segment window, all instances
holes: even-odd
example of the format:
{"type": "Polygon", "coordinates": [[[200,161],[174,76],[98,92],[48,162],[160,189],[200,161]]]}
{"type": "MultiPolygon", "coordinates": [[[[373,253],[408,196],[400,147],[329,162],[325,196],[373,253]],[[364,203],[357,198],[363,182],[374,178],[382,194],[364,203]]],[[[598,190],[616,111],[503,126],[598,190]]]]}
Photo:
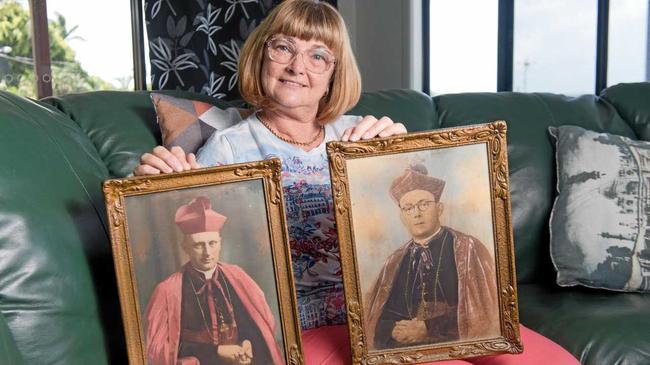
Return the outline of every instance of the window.
{"type": "Polygon", "coordinates": [[[50,53],[51,59],[53,94],[58,95],[95,90],[133,90],[133,59],[131,39],[131,19],[129,2],[121,1],[109,4],[99,0],[87,0],[82,3],[65,0],[47,0],[47,16],[49,24],[50,53]]]}
{"type": "Polygon", "coordinates": [[[425,91],[431,90],[432,94],[446,92],[495,91],[494,82],[498,91],[549,92],[573,95],[600,92],[604,87],[621,82],[650,81],[650,12],[648,0],[546,0],[497,0],[481,1],[423,0],[423,9],[431,9],[424,21],[425,39],[429,52],[423,73],[431,75],[425,79],[425,91]]]}
{"type": "Polygon", "coordinates": [[[0,4],[0,89],[14,93],[31,97],[35,97],[35,80],[33,63],[31,39],[29,37],[30,30],[29,15],[29,10],[25,8],[27,2],[7,1],[2,1],[0,4]]]}
{"type": "Polygon", "coordinates": [[[650,68],[648,64],[650,61],[648,45],[648,20],[650,16],[648,8],[649,0],[614,0],[610,2],[609,25],[608,65],[607,76],[607,84],[612,85],[623,82],[650,81],[650,68]]]}
{"type": "Polygon", "coordinates": [[[545,1],[529,0],[515,0],[514,15],[513,91],[530,92],[550,92],[574,95],[589,93],[593,93],[596,74],[596,48],[597,2],[592,0],[549,0],[545,1]]]}
{"type": "Polygon", "coordinates": [[[133,48],[132,39],[140,39],[140,32],[132,30],[131,24],[141,24],[142,0],[121,1],[114,4],[96,0],[73,2],[65,0],[0,0],[0,89],[31,97],[38,97],[96,90],[128,90],[144,88],[144,72],[143,52],[134,55],[132,49],[145,46],[139,43],[133,48]],[[143,66],[134,72],[134,63],[143,66]],[[40,69],[35,72],[35,59],[40,69]],[[36,47],[32,46],[32,33],[36,47]],[[132,15],[131,9],[136,9],[132,15]]]}
{"type": "Polygon", "coordinates": [[[429,10],[430,18],[429,26],[431,43],[429,49],[430,71],[430,78],[429,82],[431,93],[436,94],[469,91],[496,91],[497,81],[497,44],[498,0],[455,0],[453,1],[431,1],[429,10]]]}

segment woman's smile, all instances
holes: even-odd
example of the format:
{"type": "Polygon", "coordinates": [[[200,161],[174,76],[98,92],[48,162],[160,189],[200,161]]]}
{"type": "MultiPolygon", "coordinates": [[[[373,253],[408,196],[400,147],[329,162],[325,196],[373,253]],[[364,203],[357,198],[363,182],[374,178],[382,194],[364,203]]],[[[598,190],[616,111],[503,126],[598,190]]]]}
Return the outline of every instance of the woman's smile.
{"type": "Polygon", "coordinates": [[[298,88],[307,87],[307,85],[300,83],[299,82],[286,79],[279,79],[280,82],[285,85],[285,86],[298,88]]]}

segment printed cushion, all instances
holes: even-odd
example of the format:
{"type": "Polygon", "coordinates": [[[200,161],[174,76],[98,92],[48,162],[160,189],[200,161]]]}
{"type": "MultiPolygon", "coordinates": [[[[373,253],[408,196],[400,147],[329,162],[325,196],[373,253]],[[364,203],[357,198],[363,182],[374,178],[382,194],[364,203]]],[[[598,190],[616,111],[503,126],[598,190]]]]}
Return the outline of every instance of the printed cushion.
{"type": "Polygon", "coordinates": [[[553,208],[550,223],[551,245],[551,256],[557,272],[557,283],[562,286],[582,285],[587,287],[617,290],[646,292],[650,290],[650,142],[632,140],[621,136],[590,131],[576,126],[563,126],[556,128],[552,127],[548,129],[556,144],[557,178],[558,195],[553,208]]]}
{"type": "Polygon", "coordinates": [[[195,153],[207,140],[214,131],[224,129],[239,122],[242,118],[237,108],[232,107],[225,109],[221,109],[211,104],[195,100],[184,99],[158,93],[150,93],[156,111],[157,119],[161,131],[163,146],[169,149],[174,146],[181,146],[186,153],[195,153]]]}

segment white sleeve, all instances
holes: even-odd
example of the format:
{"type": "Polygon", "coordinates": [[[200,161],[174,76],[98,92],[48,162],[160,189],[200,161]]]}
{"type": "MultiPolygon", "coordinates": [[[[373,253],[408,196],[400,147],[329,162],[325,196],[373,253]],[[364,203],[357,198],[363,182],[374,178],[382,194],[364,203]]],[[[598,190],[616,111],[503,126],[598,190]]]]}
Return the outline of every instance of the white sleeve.
{"type": "Polygon", "coordinates": [[[334,130],[336,136],[339,141],[345,131],[346,130],[357,125],[362,120],[362,116],[344,115],[333,122],[329,124],[334,130]]]}
{"type": "Polygon", "coordinates": [[[197,163],[202,167],[208,167],[225,165],[234,163],[234,153],[230,142],[225,134],[216,131],[197,152],[197,163]]]}

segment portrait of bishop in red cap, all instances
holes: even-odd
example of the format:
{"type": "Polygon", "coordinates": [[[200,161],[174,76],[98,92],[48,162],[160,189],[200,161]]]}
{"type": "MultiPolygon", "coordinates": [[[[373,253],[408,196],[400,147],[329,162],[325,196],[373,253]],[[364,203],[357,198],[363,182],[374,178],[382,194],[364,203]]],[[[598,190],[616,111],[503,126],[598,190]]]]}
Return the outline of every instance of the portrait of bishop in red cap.
{"type": "Polygon", "coordinates": [[[220,261],[222,245],[227,247],[228,243],[222,241],[220,233],[228,218],[214,210],[209,198],[200,196],[176,209],[174,222],[183,234],[181,245],[189,260],[182,268],[157,285],[149,301],[146,312],[146,351],[149,364],[157,365],[278,364],[283,364],[283,358],[275,337],[275,319],[262,290],[252,278],[240,267],[220,261]]]}
{"type": "Polygon", "coordinates": [[[500,333],[499,325],[495,267],[494,261],[486,246],[476,238],[443,225],[440,220],[444,207],[441,198],[446,184],[444,180],[429,175],[425,165],[417,164],[408,167],[391,182],[389,193],[399,212],[401,222],[412,237],[388,257],[375,281],[364,299],[365,329],[370,350],[389,349],[495,336],[500,333]]]}

